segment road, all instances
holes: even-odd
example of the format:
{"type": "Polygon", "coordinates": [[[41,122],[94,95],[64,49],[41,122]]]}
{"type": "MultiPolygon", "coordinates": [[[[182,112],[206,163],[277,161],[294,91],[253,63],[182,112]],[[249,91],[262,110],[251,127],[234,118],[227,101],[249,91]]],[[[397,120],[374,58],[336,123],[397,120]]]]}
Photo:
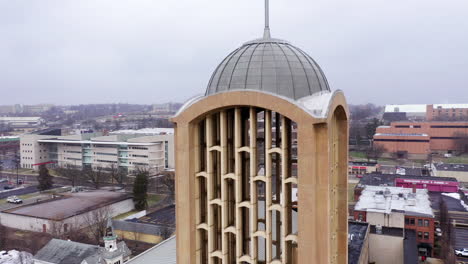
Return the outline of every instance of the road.
{"type": "Polygon", "coordinates": [[[45,200],[50,199],[50,195],[44,194],[42,194],[40,195],[26,199],[23,200],[23,204],[9,204],[11,203],[0,204],[0,211],[6,210],[18,207],[24,205],[32,204],[38,201],[39,200],[45,200]]]}
{"type": "MultiPolygon", "coordinates": [[[[453,230],[454,232],[455,237],[454,242],[454,248],[468,248],[468,228],[456,228],[453,230]]],[[[459,263],[468,264],[468,258],[457,257],[457,262],[458,260],[457,264],[459,263]]]]}
{"type": "Polygon", "coordinates": [[[6,198],[10,196],[16,196],[28,194],[38,192],[37,186],[27,186],[29,187],[20,188],[6,191],[2,190],[0,192],[0,199],[2,199],[6,198]]]}

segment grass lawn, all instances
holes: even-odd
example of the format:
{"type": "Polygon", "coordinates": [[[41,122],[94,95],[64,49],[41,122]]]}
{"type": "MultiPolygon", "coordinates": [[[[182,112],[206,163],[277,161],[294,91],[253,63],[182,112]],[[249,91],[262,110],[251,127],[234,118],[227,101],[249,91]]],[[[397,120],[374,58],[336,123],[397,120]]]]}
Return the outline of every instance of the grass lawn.
{"type": "Polygon", "coordinates": [[[356,151],[350,151],[349,154],[349,156],[355,159],[362,159],[367,160],[366,156],[365,158],[365,154],[364,152],[356,151]]]}
{"type": "Polygon", "coordinates": [[[151,207],[157,204],[163,197],[162,195],[156,194],[148,194],[147,203],[148,201],[148,207],[151,207]]]}
{"type": "Polygon", "coordinates": [[[131,215],[139,212],[138,210],[134,210],[132,211],[118,215],[119,216],[114,217],[115,220],[121,220],[131,215]]]}
{"type": "Polygon", "coordinates": [[[459,155],[461,156],[450,157],[452,158],[441,159],[442,162],[447,163],[454,163],[467,164],[468,162],[468,155],[459,155]]]}
{"type": "Polygon", "coordinates": [[[355,183],[348,183],[348,202],[355,202],[354,199],[354,189],[357,184],[355,183]]]}

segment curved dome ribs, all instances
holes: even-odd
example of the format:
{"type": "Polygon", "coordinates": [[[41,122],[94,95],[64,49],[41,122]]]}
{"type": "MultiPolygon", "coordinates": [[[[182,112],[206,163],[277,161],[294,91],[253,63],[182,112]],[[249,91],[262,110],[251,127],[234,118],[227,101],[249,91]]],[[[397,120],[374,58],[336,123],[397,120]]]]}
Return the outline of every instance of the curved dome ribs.
{"type": "Polygon", "coordinates": [[[329,91],[328,82],[323,72],[316,62],[304,52],[298,48],[282,40],[270,39],[262,39],[246,43],[234,51],[226,57],[216,69],[211,78],[206,91],[206,95],[212,94],[225,91],[238,90],[258,90],[280,95],[296,100],[323,91],[329,91]]]}

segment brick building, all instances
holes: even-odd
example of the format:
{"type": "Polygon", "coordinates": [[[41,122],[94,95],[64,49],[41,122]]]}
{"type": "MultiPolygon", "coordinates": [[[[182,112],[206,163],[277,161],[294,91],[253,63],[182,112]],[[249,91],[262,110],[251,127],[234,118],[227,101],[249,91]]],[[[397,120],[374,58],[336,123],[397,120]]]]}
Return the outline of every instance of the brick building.
{"type": "Polygon", "coordinates": [[[380,145],[384,147],[388,153],[396,153],[400,156],[405,156],[408,154],[422,157],[434,151],[444,153],[449,153],[460,150],[461,146],[456,144],[461,135],[468,135],[468,122],[394,122],[389,126],[382,126],[378,127],[374,136],[374,144],[380,145]]]}
{"type": "Polygon", "coordinates": [[[436,104],[432,105],[426,105],[426,121],[439,120],[463,120],[468,121],[468,104],[436,104]]]}
{"type": "Polygon", "coordinates": [[[413,189],[397,187],[366,186],[361,195],[355,207],[353,216],[356,221],[363,221],[376,226],[395,228],[410,229],[415,231],[419,255],[432,256],[432,251],[434,244],[434,215],[429,197],[428,191],[424,189],[413,189]]]}

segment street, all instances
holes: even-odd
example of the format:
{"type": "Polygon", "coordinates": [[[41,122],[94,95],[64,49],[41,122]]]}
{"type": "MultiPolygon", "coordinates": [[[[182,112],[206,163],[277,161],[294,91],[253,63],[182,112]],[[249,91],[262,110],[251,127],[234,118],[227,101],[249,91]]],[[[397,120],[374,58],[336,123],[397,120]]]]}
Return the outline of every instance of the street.
{"type": "Polygon", "coordinates": [[[0,202],[0,211],[2,211],[18,207],[24,205],[32,204],[38,201],[39,200],[45,200],[50,199],[50,195],[44,194],[38,194],[38,196],[33,197],[25,199],[24,199],[22,204],[13,204],[7,203],[1,204],[0,202]]]}
{"type": "MultiPolygon", "coordinates": [[[[454,248],[458,249],[459,248],[467,248],[468,246],[468,228],[455,228],[454,231],[455,238],[454,239],[454,248]]],[[[456,263],[464,263],[468,264],[468,258],[458,257],[457,260],[458,262],[456,263]]]]}

